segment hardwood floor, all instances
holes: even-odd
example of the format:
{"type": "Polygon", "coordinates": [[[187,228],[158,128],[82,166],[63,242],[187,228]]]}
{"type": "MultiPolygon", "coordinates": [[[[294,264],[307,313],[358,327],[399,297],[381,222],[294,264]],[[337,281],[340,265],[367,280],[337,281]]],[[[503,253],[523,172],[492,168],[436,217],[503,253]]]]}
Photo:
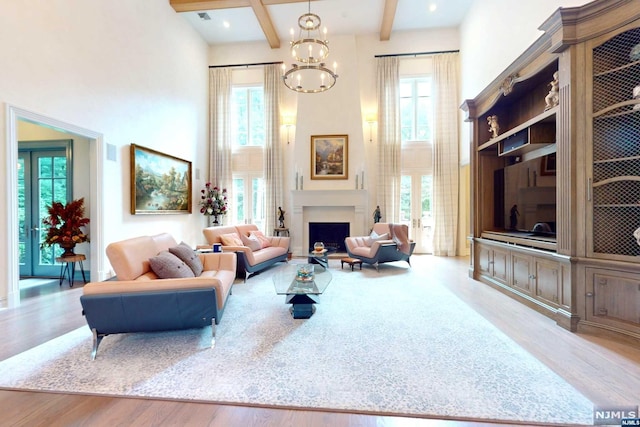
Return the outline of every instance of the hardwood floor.
{"type": "MultiPolygon", "coordinates": [[[[593,402],[600,405],[640,405],[640,344],[617,341],[611,338],[571,333],[555,325],[553,321],[483,284],[469,279],[467,275],[468,259],[413,255],[411,264],[428,263],[431,279],[453,291],[458,297],[571,384],[593,402]]],[[[295,410],[142,399],[0,390],[0,424],[16,426],[104,426],[108,425],[165,426],[290,426],[433,427],[494,426],[499,425],[471,420],[440,420],[305,410],[295,410]]],[[[86,324],[82,316],[79,298],[82,292],[81,283],[70,290],[67,286],[24,299],[20,307],[0,311],[0,328],[3,338],[0,344],[0,359],[8,358],[86,324]]]]}

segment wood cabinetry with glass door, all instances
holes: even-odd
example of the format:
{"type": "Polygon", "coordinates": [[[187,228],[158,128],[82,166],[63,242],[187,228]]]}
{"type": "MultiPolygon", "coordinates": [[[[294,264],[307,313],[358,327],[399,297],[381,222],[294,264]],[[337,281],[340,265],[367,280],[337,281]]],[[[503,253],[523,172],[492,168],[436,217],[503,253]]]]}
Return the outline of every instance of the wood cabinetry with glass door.
{"type": "Polygon", "coordinates": [[[472,255],[470,273],[474,278],[488,284],[556,320],[559,325],[573,331],[607,331],[640,339],[640,243],[634,234],[640,227],[640,9],[634,0],[597,0],[580,7],[560,8],[539,27],[545,33],[474,99],[466,100],[462,107],[472,125],[471,157],[472,255]],[[507,259],[504,277],[496,272],[496,253],[507,259]]]}

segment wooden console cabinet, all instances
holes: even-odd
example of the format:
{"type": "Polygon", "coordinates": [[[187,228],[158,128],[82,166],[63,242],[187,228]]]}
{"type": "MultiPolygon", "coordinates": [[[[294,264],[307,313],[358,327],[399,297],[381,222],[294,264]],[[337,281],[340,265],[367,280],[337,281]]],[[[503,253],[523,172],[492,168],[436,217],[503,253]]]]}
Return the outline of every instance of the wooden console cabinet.
{"type": "Polygon", "coordinates": [[[466,100],[462,107],[472,125],[471,158],[472,254],[470,273],[474,278],[488,284],[556,320],[559,325],[573,331],[606,332],[640,340],[640,243],[633,235],[640,226],[640,10],[636,0],[598,0],[580,7],[560,8],[539,28],[545,33],[474,99],[466,100]],[[547,102],[555,72],[558,77],[557,105],[547,102]],[[497,117],[499,128],[497,136],[491,125],[493,115],[497,117]]]}

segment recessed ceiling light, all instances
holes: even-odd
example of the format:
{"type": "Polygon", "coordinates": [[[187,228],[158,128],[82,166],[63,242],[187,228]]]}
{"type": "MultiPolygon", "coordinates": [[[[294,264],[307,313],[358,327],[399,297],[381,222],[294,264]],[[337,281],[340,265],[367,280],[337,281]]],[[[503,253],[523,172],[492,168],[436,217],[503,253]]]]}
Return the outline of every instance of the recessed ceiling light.
{"type": "Polygon", "coordinates": [[[229,22],[225,20],[224,22],[223,20],[223,26],[226,28],[230,28],[230,24],[229,22]]]}
{"type": "Polygon", "coordinates": [[[434,12],[437,8],[437,4],[435,3],[431,3],[429,6],[429,10],[430,12],[434,12]]]}

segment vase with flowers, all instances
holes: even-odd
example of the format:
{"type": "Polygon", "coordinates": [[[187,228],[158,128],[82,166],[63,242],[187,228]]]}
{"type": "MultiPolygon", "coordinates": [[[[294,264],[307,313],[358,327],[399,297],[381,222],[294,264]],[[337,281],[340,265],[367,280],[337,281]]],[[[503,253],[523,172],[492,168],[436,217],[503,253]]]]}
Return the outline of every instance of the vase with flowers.
{"type": "Polygon", "coordinates": [[[58,244],[64,251],[62,257],[75,256],[74,249],[77,243],[89,242],[89,236],[81,229],[88,224],[90,220],[84,216],[84,197],[64,204],[61,202],[54,202],[46,208],[49,215],[42,220],[43,224],[48,227],[45,234],[44,239],[41,244],[41,248],[48,247],[58,244]]]}
{"type": "Polygon", "coordinates": [[[214,186],[210,183],[206,183],[205,188],[201,190],[200,212],[208,217],[210,227],[219,225],[219,218],[227,214],[228,210],[227,192],[226,188],[221,189],[217,186],[214,186]]]}

